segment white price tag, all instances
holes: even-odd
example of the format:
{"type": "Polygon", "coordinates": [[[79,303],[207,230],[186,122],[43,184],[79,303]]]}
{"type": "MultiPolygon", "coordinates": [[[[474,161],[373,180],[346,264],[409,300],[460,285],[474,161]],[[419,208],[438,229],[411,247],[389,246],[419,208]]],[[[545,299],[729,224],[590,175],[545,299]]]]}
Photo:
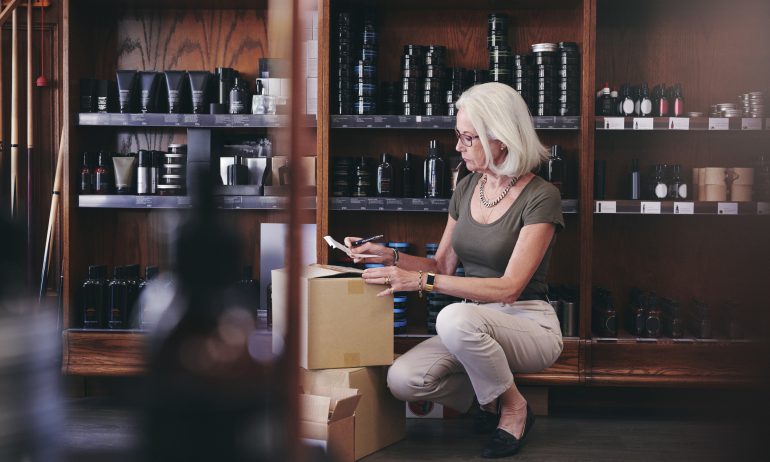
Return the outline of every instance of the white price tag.
{"type": "Polygon", "coordinates": [[[690,120],[689,118],[675,117],[670,118],[669,128],[673,130],[689,130],[690,120]]]}
{"type": "Polygon", "coordinates": [[[421,123],[422,121],[422,120],[421,116],[417,115],[419,116],[416,116],[416,121],[417,123],[421,123]]]}
{"type": "Polygon", "coordinates": [[[649,117],[643,118],[633,118],[633,130],[653,130],[654,126],[653,122],[654,122],[653,118],[649,117]]]}
{"type": "Polygon", "coordinates": [[[661,202],[641,202],[640,209],[641,214],[661,214],[661,202]]]}
{"type": "Polygon", "coordinates": [[[710,116],[708,127],[709,130],[729,130],[729,118],[711,118],[710,116]]]}
{"type": "Polygon", "coordinates": [[[694,214],[694,202],[674,202],[674,214],[683,214],[690,215],[694,214]]]}
{"type": "Polygon", "coordinates": [[[770,202],[758,202],[757,205],[757,214],[760,215],[765,215],[770,214],[770,202]]]}
{"type": "Polygon", "coordinates": [[[596,203],[595,212],[598,213],[612,214],[616,213],[617,208],[615,201],[597,201],[596,203]]]}
{"type": "Polygon", "coordinates": [[[762,119],[758,118],[742,118],[742,130],[762,130],[762,119]]]}
{"type": "Polygon", "coordinates": [[[718,202],[718,214],[725,215],[738,215],[738,203],[732,202],[718,202]]]}
{"type": "Polygon", "coordinates": [[[604,128],[610,130],[622,130],[625,128],[624,123],[625,118],[621,117],[605,117],[604,122],[604,128]]]}

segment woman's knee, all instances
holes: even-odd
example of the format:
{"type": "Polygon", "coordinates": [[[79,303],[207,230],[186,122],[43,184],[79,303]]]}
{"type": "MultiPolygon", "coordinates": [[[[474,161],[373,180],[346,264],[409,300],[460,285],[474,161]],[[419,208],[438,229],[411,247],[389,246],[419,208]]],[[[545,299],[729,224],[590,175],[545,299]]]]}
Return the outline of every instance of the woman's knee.
{"type": "Polygon", "coordinates": [[[413,384],[416,371],[410,365],[408,361],[404,361],[403,356],[396,359],[393,364],[389,367],[387,375],[387,384],[393,396],[403,401],[412,401],[420,399],[415,396],[417,389],[413,384]]]}
{"type": "Polygon", "coordinates": [[[439,312],[436,322],[436,330],[444,345],[451,351],[461,347],[463,336],[474,329],[474,324],[472,321],[475,315],[475,306],[464,303],[454,303],[445,307],[439,312]]]}

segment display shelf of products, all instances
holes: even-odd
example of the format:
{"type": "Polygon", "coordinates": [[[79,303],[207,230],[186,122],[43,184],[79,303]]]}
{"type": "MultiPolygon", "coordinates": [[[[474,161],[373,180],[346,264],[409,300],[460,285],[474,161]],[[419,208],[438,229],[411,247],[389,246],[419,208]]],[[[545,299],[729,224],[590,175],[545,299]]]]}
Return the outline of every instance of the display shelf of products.
{"type": "Polygon", "coordinates": [[[653,201],[630,200],[595,201],[594,214],[638,214],[661,215],[770,215],[770,202],[716,202],[684,201],[653,201]]]}
{"type": "MultiPolygon", "coordinates": [[[[191,198],[187,196],[162,196],[140,195],[79,195],[78,200],[78,207],[83,208],[139,209],[186,209],[192,206],[191,198]]],[[[214,198],[218,209],[236,209],[277,210],[285,209],[288,205],[289,198],[284,196],[257,196],[235,195],[218,195],[214,198]]],[[[315,209],[316,197],[305,197],[302,204],[304,209],[315,209]]]]}
{"type": "Polygon", "coordinates": [[[733,339],[725,337],[703,338],[696,338],[687,331],[682,338],[672,338],[664,335],[659,337],[638,337],[625,330],[618,331],[618,337],[611,337],[593,336],[592,340],[596,342],[609,343],[619,343],[630,344],[642,343],[665,344],[712,344],[716,343],[723,344],[747,344],[758,343],[761,341],[753,338],[739,338],[733,339]]]}
{"type": "MultiPolygon", "coordinates": [[[[370,128],[393,129],[455,129],[455,116],[433,116],[375,115],[332,115],[330,128],[346,128],[355,129],[370,128]]],[[[536,129],[547,129],[580,130],[580,116],[533,116],[532,120],[536,129]]]]}
{"type": "Polygon", "coordinates": [[[769,119],[758,118],[696,117],[692,118],[682,117],[612,117],[596,116],[596,130],[603,131],[623,130],[630,131],[642,131],[646,130],[665,131],[753,131],[770,130],[769,119]]]}
{"type": "MultiPolygon", "coordinates": [[[[142,113],[125,114],[119,113],[79,113],[77,123],[81,126],[103,126],[120,127],[124,126],[137,127],[152,127],[156,128],[169,127],[192,128],[267,128],[286,127],[289,123],[289,115],[265,115],[243,114],[239,115],[227,114],[176,114],[142,113]]],[[[316,115],[307,115],[304,121],[304,125],[316,127],[316,115]]]]}
{"type": "MultiPolygon", "coordinates": [[[[340,211],[380,211],[429,212],[444,213],[448,212],[449,199],[410,198],[350,197],[330,197],[329,210],[340,211]]],[[[578,213],[578,201],[574,199],[562,200],[562,205],[563,213],[578,213]]]]}
{"type": "Polygon", "coordinates": [[[145,358],[147,332],[135,330],[118,331],[103,329],[68,329],[63,332],[63,353],[62,372],[66,374],[97,376],[119,376],[136,375],[144,372],[146,363],[145,358]]]}

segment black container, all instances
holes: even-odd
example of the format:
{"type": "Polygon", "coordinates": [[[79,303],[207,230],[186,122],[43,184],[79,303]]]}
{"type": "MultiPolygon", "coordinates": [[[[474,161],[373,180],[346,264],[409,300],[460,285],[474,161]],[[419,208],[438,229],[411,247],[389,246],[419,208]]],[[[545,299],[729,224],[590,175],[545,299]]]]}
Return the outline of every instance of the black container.
{"type": "Polygon", "coordinates": [[[370,115],[377,114],[377,107],[376,98],[372,97],[358,97],[353,100],[352,105],[352,113],[358,115],[370,115]]]}
{"type": "Polygon", "coordinates": [[[470,87],[474,85],[489,82],[489,71],[485,69],[472,69],[467,71],[467,83],[466,87],[470,87]]]}
{"type": "Polygon", "coordinates": [[[84,328],[101,328],[105,326],[104,317],[106,313],[107,295],[107,288],[105,279],[106,271],[106,267],[99,265],[89,266],[88,273],[88,278],[83,284],[81,290],[81,296],[83,303],[82,307],[83,325],[84,328]]]}
{"type": "Polygon", "coordinates": [[[446,196],[446,189],[447,185],[446,176],[446,171],[443,159],[441,158],[439,145],[437,140],[431,140],[429,144],[428,155],[424,163],[424,196],[427,198],[442,198],[446,196]]]}
{"type": "Polygon", "coordinates": [[[353,189],[352,197],[367,197],[371,195],[372,185],[371,174],[368,159],[365,157],[361,157],[355,169],[353,189]]]}
{"type": "Polygon", "coordinates": [[[438,102],[440,103],[426,103],[424,106],[424,115],[429,116],[440,116],[447,115],[447,104],[438,102]]]}
{"type": "Polygon", "coordinates": [[[381,162],[377,169],[377,175],[376,184],[377,196],[384,197],[391,197],[395,195],[395,184],[392,164],[390,155],[384,152],[381,157],[381,162]]]}
{"type": "Polygon", "coordinates": [[[401,107],[401,115],[409,116],[422,115],[423,109],[423,105],[419,103],[404,103],[401,107]]]}
{"type": "Polygon", "coordinates": [[[415,174],[414,167],[412,164],[412,154],[407,152],[404,156],[403,164],[401,172],[401,196],[408,198],[415,197],[415,174]]]}
{"type": "Polygon", "coordinates": [[[107,322],[107,327],[111,329],[123,329],[127,327],[128,304],[128,298],[127,285],[124,276],[124,268],[118,266],[114,268],[114,278],[109,282],[108,289],[108,303],[106,316],[107,322]]]}
{"type": "Polygon", "coordinates": [[[346,197],[351,195],[352,189],[352,178],[355,167],[352,159],[348,157],[336,157],[333,159],[332,182],[332,195],[336,197],[346,197]]]}

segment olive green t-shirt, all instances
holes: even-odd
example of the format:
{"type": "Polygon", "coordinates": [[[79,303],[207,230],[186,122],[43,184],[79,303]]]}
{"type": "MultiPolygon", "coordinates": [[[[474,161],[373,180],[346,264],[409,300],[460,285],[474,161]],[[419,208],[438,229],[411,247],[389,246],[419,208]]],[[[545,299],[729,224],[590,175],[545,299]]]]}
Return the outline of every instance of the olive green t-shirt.
{"type": "MultiPolygon", "coordinates": [[[[540,223],[554,223],[557,232],[564,227],[560,194],[557,188],[537,175],[527,184],[514,202],[502,217],[489,224],[479,223],[471,217],[470,206],[475,187],[482,176],[479,172],[464,177],[457,185],[449,205],[449,215],[457,221],[451,240],[452,247],[464,266],[466,276],[488,278],[501,277],[505,271],[523,226],[540,223]]],[[[556,238],[555,234],[540,264],[523,292],[532,295],[541,295],[547,293],[546,277],[550,258],[556,238]]]]}

